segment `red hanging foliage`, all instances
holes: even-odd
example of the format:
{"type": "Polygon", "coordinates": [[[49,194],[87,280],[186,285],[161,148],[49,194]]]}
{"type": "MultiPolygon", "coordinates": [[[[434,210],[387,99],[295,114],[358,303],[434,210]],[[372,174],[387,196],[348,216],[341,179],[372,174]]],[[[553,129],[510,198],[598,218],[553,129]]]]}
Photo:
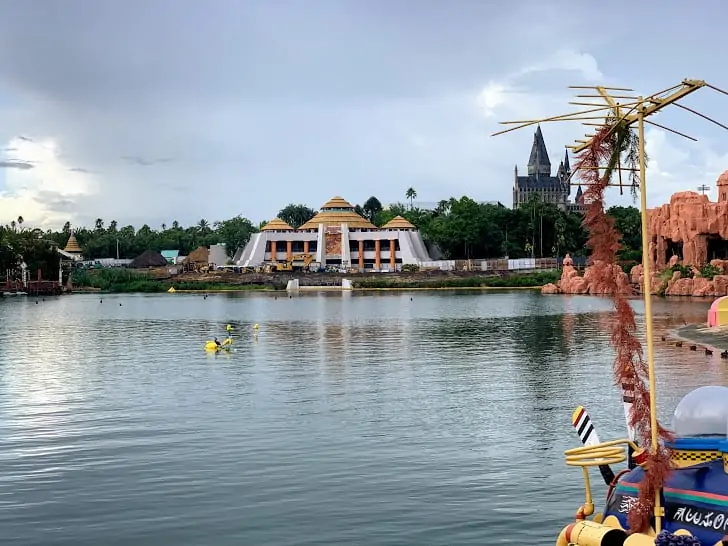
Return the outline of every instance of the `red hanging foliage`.
{"type": "MultiPolygon", "coordinates": [[[[647,363],[643,356],[642,346],[636,335],[635,313],[627,297],[631,289],[624,283],[622,272],[617,260],[621,235],[617,232],[613,218],[606,213],[604,197],[613,169],[604,169],[605,164],[615,167],[625,147],[626,139],[634,138],[629,127],[614,127],[608,124],[599,130],[588,148],[578,155],[576,169],[587,188],[583,195],[586,210],[583,223],[589,235],[587,246],[592,250],[589,265],[598,265],[592,269],[601,292],[612,296],[614,307],[614,314],[611,326],[611,343],[616,352],[613,368],[615,382],[620,386],[633,385],[634,399],[629,423],[635,427],[637,444],[644,448],[651,446],[650,404],[647,363]]],[[[650,451],[644,467],[645,477],[639,487],[639,497],[628,517],[629,528],[634,532],[643,532],[649,529],[656,494],[661,488],[670,469],[669,453],[663,442],[671,439],[670,433],[658,423],[660,446],[657,452],[650,451]]]]}

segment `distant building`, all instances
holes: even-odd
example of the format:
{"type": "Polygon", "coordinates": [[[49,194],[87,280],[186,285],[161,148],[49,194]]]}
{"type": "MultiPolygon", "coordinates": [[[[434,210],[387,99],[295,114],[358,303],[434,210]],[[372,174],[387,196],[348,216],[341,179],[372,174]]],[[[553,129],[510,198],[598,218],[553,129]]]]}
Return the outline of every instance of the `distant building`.
{"type": "Polygon", "coordinates": [[[177,263],[178,255],[179,257],[180,251],[178,250],[162,250],[161,255],[166,259],[169,264],[173,264],[177,263]]]}
{"type": "Polygon", "coordinates": [[[535,195],[543,202],[554,204],[560,209],[566,211],[583,212],[582,193],[581,185],[578,187],[575,197],[575,202],[571,202],[569,198],[571,191],[571,170],[567,151],[564,158],[560,163],[555,176],[552,176],[552,169],[542,132],[539,125],[536,130],[525,176],[519,176],[517,164],[514,170],[513,203],[513,209],[517,209],[521,204],[529,202],[535,195]]]}
{"type": "Polygon", "coordinates": [[[431,261],[430,255],[417,229],[403,217],[397,216],[381,228],[376,226],[355,212],[355,207],[341,197],[334,197],[322,206],[318,214],[296,230],[278,217],[264,225],[259,233],[253,234],[246,246],[237,252],[233,262],[237,265],[248,267],[271,263],[295,261],[303,255],[324,267],[333,266],[352,268],[360,270],[399,270],[405,265],[431,261]]]}

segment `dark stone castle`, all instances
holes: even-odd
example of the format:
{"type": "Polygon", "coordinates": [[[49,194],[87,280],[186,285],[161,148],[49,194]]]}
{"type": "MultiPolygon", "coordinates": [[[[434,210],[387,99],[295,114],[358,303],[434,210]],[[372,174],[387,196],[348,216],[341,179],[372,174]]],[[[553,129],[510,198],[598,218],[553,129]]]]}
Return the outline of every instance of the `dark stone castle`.
{"type": "Polygon", "coordinates": [[[528,164],[526,176],[519,176],[517,165],[515,169],[513,192],[513,209],[517,209],[522,204],[536,197],[544,202],[553,204],[562,210],[566,211],[583,212],[581,185],[578,187],[573,204],[569,199],[571,191],[571,170],[567,151],[564,158],[560,163],[555,176],[551,174],[551,165],[542,132],[539,125],[536,130],[528,164]]]}

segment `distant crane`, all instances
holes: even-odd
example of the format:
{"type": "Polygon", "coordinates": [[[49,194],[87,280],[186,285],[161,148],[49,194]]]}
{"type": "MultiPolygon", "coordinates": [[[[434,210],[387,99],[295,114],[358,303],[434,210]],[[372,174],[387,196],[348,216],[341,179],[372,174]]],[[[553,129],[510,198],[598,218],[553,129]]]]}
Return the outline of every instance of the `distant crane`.
{"type": "Polygon", "coordinates": [[[698,192],[699,190],[704,196],[705,194],[705,192],[710,190],[710,187],[707,185],[703,184],[697,187],[698,192]]]}

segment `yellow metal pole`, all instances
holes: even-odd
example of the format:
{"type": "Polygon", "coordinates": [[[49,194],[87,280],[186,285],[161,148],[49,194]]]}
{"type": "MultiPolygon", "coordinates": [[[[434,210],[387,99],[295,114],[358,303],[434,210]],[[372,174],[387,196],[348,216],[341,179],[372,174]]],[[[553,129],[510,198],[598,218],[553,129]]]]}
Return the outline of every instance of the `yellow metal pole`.
{"type": "MultiPolygon", "coordinates": [[[[647,208],[646,165],[645,157],[644,116],[645,108],[641,96],[637,114],[638,120],[640,184],[641,188],[640,194],[641,208],[642,248],[644,298],[648,373],[650,396],[651,442],[653,454],[659,450],[658,438],[656,399],[656,387],[654,361],[652,311],[651,298],[651,275],[647,208]]],[[[659,534],[661,530],[662,509],[660,499],[660,491],[656,491],[655,496],[654,516],[655,520],[655,532],[659,534]]]]}

